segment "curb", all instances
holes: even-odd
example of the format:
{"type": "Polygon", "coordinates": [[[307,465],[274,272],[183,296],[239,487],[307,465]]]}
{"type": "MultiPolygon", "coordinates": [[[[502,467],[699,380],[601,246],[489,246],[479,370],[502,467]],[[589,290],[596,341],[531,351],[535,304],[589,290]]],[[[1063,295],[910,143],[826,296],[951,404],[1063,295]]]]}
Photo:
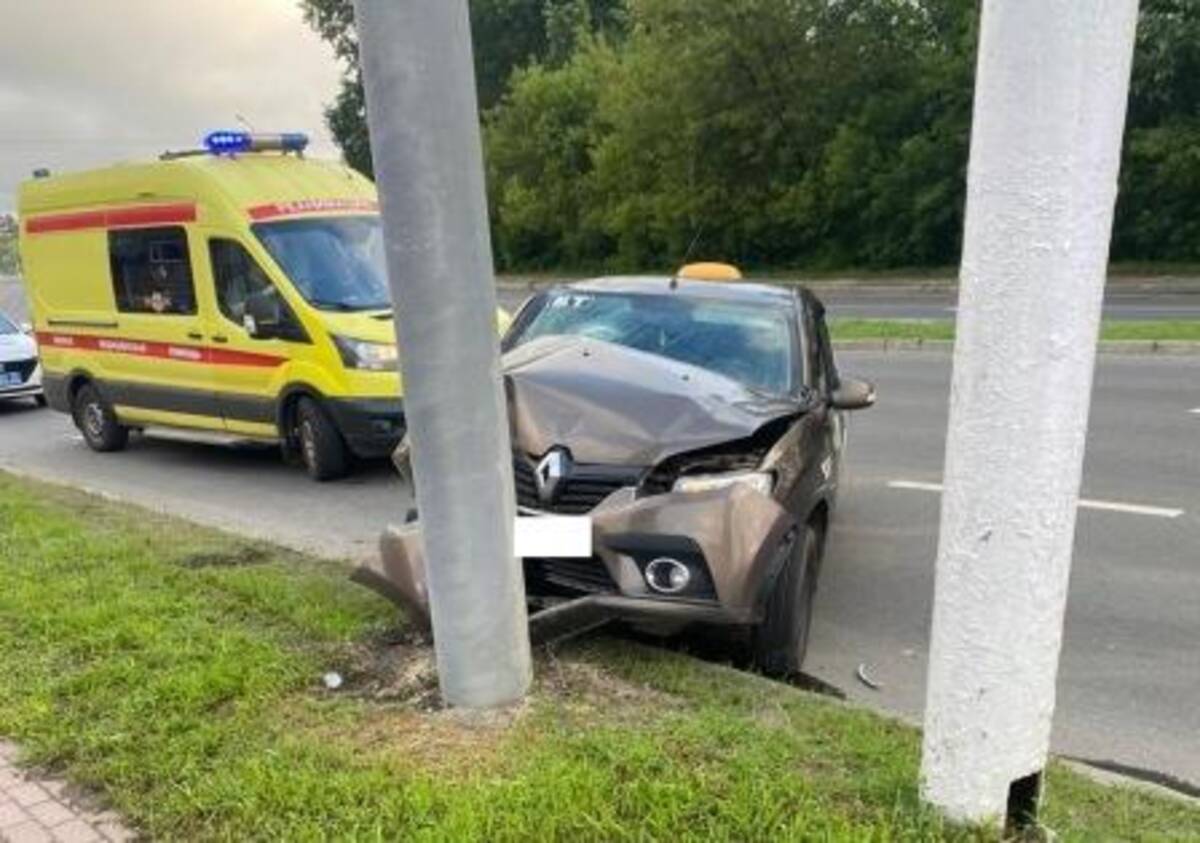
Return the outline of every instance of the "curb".
{"type": "MultiPolygon", "coordinates": [[[[836,351],[886,352],[918,352],[950,354],[954,347],[954,340],[901,339],[884,338],[870,339],[832,340],[836,351]]],[[[1103,354],[1142,356],[1151,355],[1200,356],[1200,342],[1164,340],[1114,341],[1107,340],[1099,342],[1098,351],[1103,354]]]]}

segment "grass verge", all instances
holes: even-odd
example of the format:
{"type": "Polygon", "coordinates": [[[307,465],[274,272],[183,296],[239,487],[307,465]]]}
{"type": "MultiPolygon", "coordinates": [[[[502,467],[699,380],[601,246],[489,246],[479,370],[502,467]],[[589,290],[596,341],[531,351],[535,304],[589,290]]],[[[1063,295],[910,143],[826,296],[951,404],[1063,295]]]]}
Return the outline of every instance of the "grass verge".
{"type": "MultiPolygon", "coordinates": [[[[873,340],[882,339],[905,340],[953,340],[955,327],[953,320],[887,320],[833,319],[830,324],[831,337],[836,340],[873,340]]],[[[1171,341],[1200,342],[1200,320],[1126,321],[1104,321],[1100,339],[1107,341],[1171,341]]]]}
{"type": "MultiPolygon", "coordinates": [[[[143,832],[160,840],[280,839],[582,840],[993,839],[988,831],[946,825],[918,802],[918,734],[903,725],[774,683],[671,653],[601,638],[539,656],[537,685],[528,705],[506,714],[475,718],[436,709],[430,651],[405,632],[387,605],[347,582],[343,567],[62,489],[0,475],[0,734],[22,743],[31,761],[97,791],[143,832]],[[334,694],[319,679],[328,670],[341,671],[348,684],[334,694]]],[[[1200,837],[1200,811],[1133,790],[1104,788],[1057,767],[1051,773],[1046,822],[1065,839],[1200,837]]]]}

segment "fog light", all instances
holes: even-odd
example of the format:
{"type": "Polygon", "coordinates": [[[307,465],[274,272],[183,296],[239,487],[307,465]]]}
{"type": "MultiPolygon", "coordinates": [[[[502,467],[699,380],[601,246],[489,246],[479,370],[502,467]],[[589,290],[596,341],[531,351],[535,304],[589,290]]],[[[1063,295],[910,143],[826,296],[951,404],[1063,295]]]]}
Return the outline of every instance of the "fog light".
{"type": "Polygon", "coordinates": [[[664,557],[653,560],[645,568],[645,578],[648,585],[653,591],[665,594],[678,594],[687,588],[691,580],[691,571],[686,565],[674,559],[664,557]]]}

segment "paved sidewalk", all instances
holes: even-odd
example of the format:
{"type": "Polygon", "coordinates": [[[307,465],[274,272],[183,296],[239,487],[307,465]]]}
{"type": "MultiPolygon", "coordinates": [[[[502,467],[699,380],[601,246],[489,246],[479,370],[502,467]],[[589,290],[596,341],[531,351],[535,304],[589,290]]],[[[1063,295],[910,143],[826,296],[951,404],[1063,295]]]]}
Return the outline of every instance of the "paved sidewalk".
{"type": "Polygon", "coordinates": [[[31,777],[19,770],[15,764],[19,749],[13,744],[0,739],[0,843],[102,843],[134,840],[137,836],[122,825],[118,816],[111,812],[94,810],[82,799],[74,797],[65,782],[31,777]]]}

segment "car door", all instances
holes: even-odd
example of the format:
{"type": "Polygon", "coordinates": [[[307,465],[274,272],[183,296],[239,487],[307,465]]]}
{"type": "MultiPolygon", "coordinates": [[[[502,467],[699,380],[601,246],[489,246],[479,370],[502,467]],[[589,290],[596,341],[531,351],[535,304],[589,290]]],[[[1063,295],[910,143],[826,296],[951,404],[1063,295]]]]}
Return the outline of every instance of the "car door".
{"type": "Polygon", "coordinates": [[[838,375],[834,362],[828,328],[825,319],[824,309],[819,302],[811,301],[806,309],[809,323],[807,331],[812,384],[818,392],[825,407],[824,418],[821,433],[821,472],[827,485],[835,490],[840,476],[842,456],[846,439],[846,420],[843,412],[832,405],[832,395],[838,384],[838,375]]]}
{"type": "Polygon", "coordinates": [[[277,401],[284,384],[287,363],[292,359],[298,344],[309,344],[309,340],[299,320],[279,289],[247,246],[237,238],[212,234],[207,237],[208,276],[212,284],[217,313],[217,329],[212,338],[218,387],[217,394],[226,430],[237,433],[270,436],[277,434],[277,401]]]}
{"type": "Polygon", "coordinates": [[[113,335],[96,338],[96,348],[104,357],[102,388],[123,421],[135,424],[159,424],[220,430],[222,423],[204,343],[205,334],[213,319],[211,298],[197,294],[194,270],[195,258],[188,232],[184,226],[158,226],[146,228],[124,228],[107,231],[110,265],[117,319],[113,335]]]}

